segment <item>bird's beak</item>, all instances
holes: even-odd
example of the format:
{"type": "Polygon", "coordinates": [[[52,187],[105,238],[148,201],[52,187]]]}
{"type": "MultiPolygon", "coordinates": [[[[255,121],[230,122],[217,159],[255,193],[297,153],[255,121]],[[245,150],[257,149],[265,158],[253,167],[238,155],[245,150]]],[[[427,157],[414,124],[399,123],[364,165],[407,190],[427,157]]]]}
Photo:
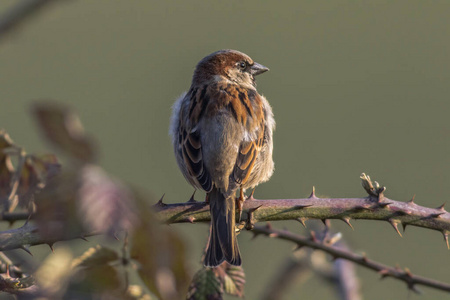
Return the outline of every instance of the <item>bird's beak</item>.
{"type": "Polygon", "coordinates": [[[250,69],[250,73],[255,76],[263,73],[270,70],[270,69],[258,63],[254,62],[250,69]]]}

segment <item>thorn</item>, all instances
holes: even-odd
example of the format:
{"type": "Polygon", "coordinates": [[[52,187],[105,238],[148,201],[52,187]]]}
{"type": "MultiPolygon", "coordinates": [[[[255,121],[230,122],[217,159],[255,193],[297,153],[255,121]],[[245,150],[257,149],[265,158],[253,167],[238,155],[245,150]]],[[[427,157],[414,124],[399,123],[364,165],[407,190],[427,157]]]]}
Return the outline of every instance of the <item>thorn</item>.
{"type": "Polygon", "coordinates": [[[368,258],[366,253],[364,252],[363,251],[361,260],[366,263],[368,262],[368,258]]]}
{"type": "Polygon", "coordinates": [[[186,222],[187,221],[192,224],[194,223],[195,218],[191,216],[190,216],[186,218],[186,222]]]}
{"type": "Polygon", "coordinates": [[[304,246],[305,245],[296,244],[298,245],[294,248],[293,252],[297,251],[303,248],[304,246]]]}
{"type": "Polygon", "coordinates": [[[23,246],[18,247],[28,253],[29,255],[33,256],[33,255],[28,248],[22,245],[23,246]]]}
{"type": "Polygon", "coordinates": [[[253,235],[252,240],[256,239],[256,237],[260,234],[254,231],[252,231],[253,235]]]}
{"type": "Polygon", "coordinates": [[[52,252],[53,254],[54,252],[53,244],[52,243],[48,243],[48,245],[50,248],[52,252]]]}
{"type": "Polygon", "coordinates": [[[313,206],[313,204],[309,204],[305,205],[297,205],[293,206],[293,209],[305,209],[305,208],[313,206]]]}
{"type": "Polygon", "coordinates": [[[296,220],[300,222],[303,226],[305,229],[306,227],[305,221],[308,220],[306,219],[308,218],[301,217],[296,219],[296,220]]]}
{"type": "Polygon", "coordinates": [[[434,218],[438,218],[442,215],[446,213],[445,212],[442,212],[438,213],[430,214],[430,216],[428,217],[434,218]]]}
{"type": "Polygon", "coordinates": [[[384,208],[392,204],[392,202],[378,202],[377,204],[380,208],[384,208]]]}
{"type": "Polygon", "coordinates": [[[406,228],[406,226],[409,224],[403,223],[402,224],[403,232],[405,232],[406,228]]]}
{"type": "Polygon", "coordinates": [[[263,206],[262,204],[254,208],[249,209],[249,213],[250,212],[252,213],[256,211],[263,206]]]}
{"type": "Polygon", "coordinates": [[[331,261],[333,261],[333,262],[340,258],[341,257],[339,257],[335,255],[331,255],[331,261]]]}
{"type": "Polygon", "coordinates": [[[412,278],[412,274],[409,268],[405,267],[404,272],[407,277],[412,278]]]}
{"type": "Polygon", "coordinates": [[[350,222],[350,217],[345,217],[341,219],[343,220],[341,221],[344,221],[353,231],[354,229],[354,228],[350,222]]]}
{"type": "Polygon", "coordinates": [[[440,206],[436,208],[436,209],[440,210],[445,213],[446,211],[444,207],[445,207],[446,202],[445,202],[440,206]]]}
{"type": "Polygon", "coordinates": [[[315,186],[313,186],[312,189],[312,191],[309,197],[311,199],[317,199],[316,195],[315,194],[315,186]]]}
{"type": "Polygon", "coordinates": [[[328,227],[328,223],[326,219],[321,219],[322,222],[327,229],[328,227]]]}
{"type": "Polygon", "coordinates": [[[117,232],[114,232],[113,234],[113,238],[118,241],[120,240],[118,236],[117,237],[117,232]]]}
{"type": "Polygon", "coordinates": [[[412,198],[410,198],[412,199],[408,201],[407,204],[411,205],[415,205],[415,204],[414,200],[416,195],[414,194],[412,198]]]}
{"type": "Polygon", "coordinates": [[[267,222],[265,227],[267,228],[265,229],[272,230],[272,226],[270,222],[267,222]]]}
{"type": "MultiPolygon", "coordinates": [[[[194,196],[196,192],[196,191],[195,189],[192,195],[188,201],[186,202],[189,203],[197,203],[197,202],[194,198],[194,196]]],[[[164,198],[164,195],[163,196],[164,198]]]]}
{"type": "Polygon", "coordinates": [[[163,206],[161,207],[166,206],[166,205],[167,204],[163,203],[163,199],[165,195],[165,192],[157,203],[158,206],[163,206]]]}
{"type": "Polygon", "coordinates": [[[417,294],[422,294],[421,291],[416,288],[414,283],[410,282],[408,282],[407,285],[408,285],[408,289],[410,289],[411,290],[417,294]]]}
{"type": "Polygon", "coordinates": [[[389,276],[390,274],[390,273],[389,269],[383,269],[378,272],[381,276],[381,279],[383,279],[389,276]]]}
{"type": "Polygon", "coordinates": [[[403,216],[411,214],[412,212],[408,210],[403,210],[405,211],[398,211],[394,214],[397,216],[403,216]]]}
{"type": "Polygon", "coordinates": [[[254,199],[254,195],[255,189],[253,189],[249,197],[247,198],[253,200],[254,199]]]}
{"type": "Polygon", "coordinates": [[[401,238],[402,236],[402,235],[398,228],[398,223],[402,223],[400,221],[392,219],[387,220],[389,221],[389,222],[399,235],[401,238]]]}
{"type": "Polygon", "coordinates": [[[79,236],[79,238],[87,242],[89,241],[83,236],[79,236]]]}
{"type": "Polygon", "coordinates": [[[448,231],[444,231],[442,232],[444,237],[444,242],[445,240],[448,249],[450,250],[449,241],[449,233],[448,231]]]}

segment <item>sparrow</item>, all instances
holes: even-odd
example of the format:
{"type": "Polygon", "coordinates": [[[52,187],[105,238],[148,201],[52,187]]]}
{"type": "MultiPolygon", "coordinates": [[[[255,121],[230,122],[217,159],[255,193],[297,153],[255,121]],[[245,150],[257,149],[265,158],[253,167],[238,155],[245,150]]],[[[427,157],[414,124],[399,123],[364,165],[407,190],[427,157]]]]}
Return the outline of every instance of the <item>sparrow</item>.
{"type": "Polygon", "coordinates": [[[255,77],[270,69],[252,60],[247,54],[234,50],[220,50],[205,57],[197,65],[194,72],[190,89],[179,97],[173,106],[170,129],[177,164],[186,179],[194,188],[204,190],[210,206],[211,220],[210,233],[204,261],[205,267],[216,267],[224,261],[237,266],[241,265],[241,258],[235,233],[236,211],[236,191],[240,190],[239,200],[244,201],[244,191],[270,179],[274,169],[274,163],[272,158],[273,146],[272,136],[275,126],[272,110],[266,98],[259,94],[256,89],[255,77]]]}

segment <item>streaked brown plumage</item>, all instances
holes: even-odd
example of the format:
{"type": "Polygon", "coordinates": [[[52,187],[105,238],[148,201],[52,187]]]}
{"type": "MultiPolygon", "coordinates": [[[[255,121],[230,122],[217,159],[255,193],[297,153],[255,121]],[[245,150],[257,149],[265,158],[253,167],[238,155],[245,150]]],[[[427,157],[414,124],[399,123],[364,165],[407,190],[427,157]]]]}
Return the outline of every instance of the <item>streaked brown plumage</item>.
{"type": "Polygon", "coordinates": [[[211,218],[210,236],[204,262],[205,266],[215,267],[225,260],[232,265],[241,265],[241,259],[235,233],[235,194],[238,189],[245,190],[269,179],[273,172],[272,152],[273,148],[272,134],[275,124],[271,108],[266,99],[257,92],[254,76],[269,70],[241,52],[233,50],[221,50],[202,59],[197,65],[189,91],[181,96],[174,104],[170,131],[178,164],[187,181],[195,187],[206,191],[210,202],[211,218]]]}

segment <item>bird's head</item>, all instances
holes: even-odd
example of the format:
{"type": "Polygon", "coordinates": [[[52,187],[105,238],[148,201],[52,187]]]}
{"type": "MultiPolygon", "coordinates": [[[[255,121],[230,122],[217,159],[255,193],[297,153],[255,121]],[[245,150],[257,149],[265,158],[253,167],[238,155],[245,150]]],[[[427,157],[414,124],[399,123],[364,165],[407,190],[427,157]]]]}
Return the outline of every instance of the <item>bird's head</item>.
{"type": "Polygon", "coordinates": [[[193,85],[199,85],[216,81],[227,80],[243,86],[252,87],[256,85],[254,76],[261,74],[269,70],[267,67],[255,62],[247,55],[241,52],[234,50],[220,50],[209,55],[204,58],[198,63],[194,73],[193,80],[193,85]]]}

